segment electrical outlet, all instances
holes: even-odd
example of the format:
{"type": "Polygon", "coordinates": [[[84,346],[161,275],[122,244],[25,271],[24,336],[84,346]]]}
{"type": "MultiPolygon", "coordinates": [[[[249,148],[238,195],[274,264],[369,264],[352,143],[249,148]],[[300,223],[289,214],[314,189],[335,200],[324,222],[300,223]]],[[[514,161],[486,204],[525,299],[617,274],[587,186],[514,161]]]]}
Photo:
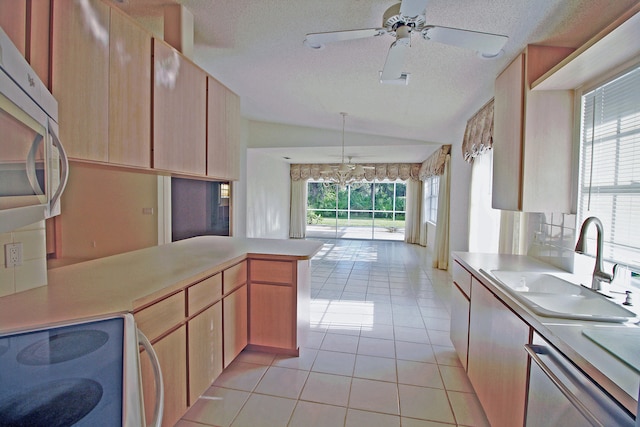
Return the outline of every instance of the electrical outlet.
{"type": "Polygon", "coordinates": [[[13,243],[9,244],[5,244],[5,264],[7,268],[12,267],[16,267],[22,265],[23,259],[22,247],[22,243],[13,243]]]}

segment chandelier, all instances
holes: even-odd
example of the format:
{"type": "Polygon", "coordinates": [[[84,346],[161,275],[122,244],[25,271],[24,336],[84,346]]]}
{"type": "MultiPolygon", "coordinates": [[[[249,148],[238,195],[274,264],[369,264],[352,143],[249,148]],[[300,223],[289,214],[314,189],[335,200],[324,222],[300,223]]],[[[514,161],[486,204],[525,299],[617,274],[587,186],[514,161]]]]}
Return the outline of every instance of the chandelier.
{"type": "Polygon", "coordinates": [[[358,181],[362,180],[365,172],[363,166],[358,164],[351,164],[351,157],[349,157],[349,162],[345,164],[345,157],[344,153],[345,143],[345,119],[348,113],[344,112],[341,112],[342,120],[342,147],[341,164],[337,166],[333,165],[324,165],[321,171],[324,181],[334,183],[338,185],[343,189],[348,185],[358,181]]]}

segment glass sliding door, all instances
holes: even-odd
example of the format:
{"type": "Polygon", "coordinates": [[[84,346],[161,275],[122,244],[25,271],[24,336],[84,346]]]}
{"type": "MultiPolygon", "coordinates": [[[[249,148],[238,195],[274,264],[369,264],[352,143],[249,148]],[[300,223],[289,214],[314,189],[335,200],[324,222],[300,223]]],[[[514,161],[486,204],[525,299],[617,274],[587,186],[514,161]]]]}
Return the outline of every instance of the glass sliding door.
{"type": "Polygon", "coordinates": [[[364,182],[353,183],[341,189],[337,184],[312,181],[308,183],[307,237],[359,239],[404,240],[404,230],[406,191],[406,185],[402,182],[364,182]]]}

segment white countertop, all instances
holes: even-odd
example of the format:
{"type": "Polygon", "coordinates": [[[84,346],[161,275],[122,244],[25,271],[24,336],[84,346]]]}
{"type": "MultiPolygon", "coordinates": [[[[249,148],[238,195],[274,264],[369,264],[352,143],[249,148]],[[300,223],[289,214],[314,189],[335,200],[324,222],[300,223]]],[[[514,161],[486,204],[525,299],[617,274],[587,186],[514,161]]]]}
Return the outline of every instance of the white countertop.
{"type": "Polygon", "coordinates": [[[638,328],[638,324],[630,323],[620,324],[612,323],[561,319],[539,316],[520,303],[503,290],[500,284],[480,274],[480,268],[486,271],[495,270],[534,271],[551,273],[576,284],[580,283],[576,277],[555,267],[527,256],[470,253],[454,252],[452,256],[473,273],[475,277],[479,280],[526,322],[530,324],[535,330],[563,353],[633,414],[636,414],[638,394],[640,386],[640,373],[582,334],[584,328],[608,328],[613,333],[620,328],[638,328]]]}
{"type": "Polygon", "coordinates": [[[135,308],[148,304],[161,296],[183,288],[188,284],[201,280],[246,258],[264,256],[297,260],[311,259],[323,245],[319,242],[299,240],[253,239],[213,236],[203,236],[48,270],[48,285],[0,298],[0,332],[4,332],[77,319],[131,311],[135,308]]]}

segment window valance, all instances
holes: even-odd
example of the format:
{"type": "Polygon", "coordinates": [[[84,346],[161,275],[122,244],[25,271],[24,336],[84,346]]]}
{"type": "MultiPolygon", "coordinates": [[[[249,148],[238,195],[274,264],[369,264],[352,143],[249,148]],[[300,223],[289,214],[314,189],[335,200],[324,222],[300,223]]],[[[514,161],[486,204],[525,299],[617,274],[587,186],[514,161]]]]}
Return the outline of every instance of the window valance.
{"type": "Polygon", "coordinates": [[[471,163],[474,158],[482,154],[492,148],[493,126],[494,104],[493,98],[488,102],[472,117],[468,120],[462,145],[462,152],[464,160],[471,163]]]}
{"type": "MultiPolygon", "coordinates": [[[[355,175],[355,179],[360,179],[368,181],[388,179],[392,181],[398,179],[405,181],[408,179],[418,180],[421,163],[373,163],[371,164],[359,164],[364,168],[363,172],[355,175]]],[[[290,176],[293,181],[310,179],[317,180],[331,180],[333,176],[341,165],[339,164],[291,164],[290,171],[290,176]]],[[[355,167],[355,163],[350,165],[355,167]]]]}
{"type": "Polygon", "coordinates": [[[450,153],[451,149],[451,145],[443,145],[437,150],[422,163],[420,168],[419,175],[419,179],[423,181],[432,176],[438,175],[442,175],[444,171],[446,156],[450,153]]]}

